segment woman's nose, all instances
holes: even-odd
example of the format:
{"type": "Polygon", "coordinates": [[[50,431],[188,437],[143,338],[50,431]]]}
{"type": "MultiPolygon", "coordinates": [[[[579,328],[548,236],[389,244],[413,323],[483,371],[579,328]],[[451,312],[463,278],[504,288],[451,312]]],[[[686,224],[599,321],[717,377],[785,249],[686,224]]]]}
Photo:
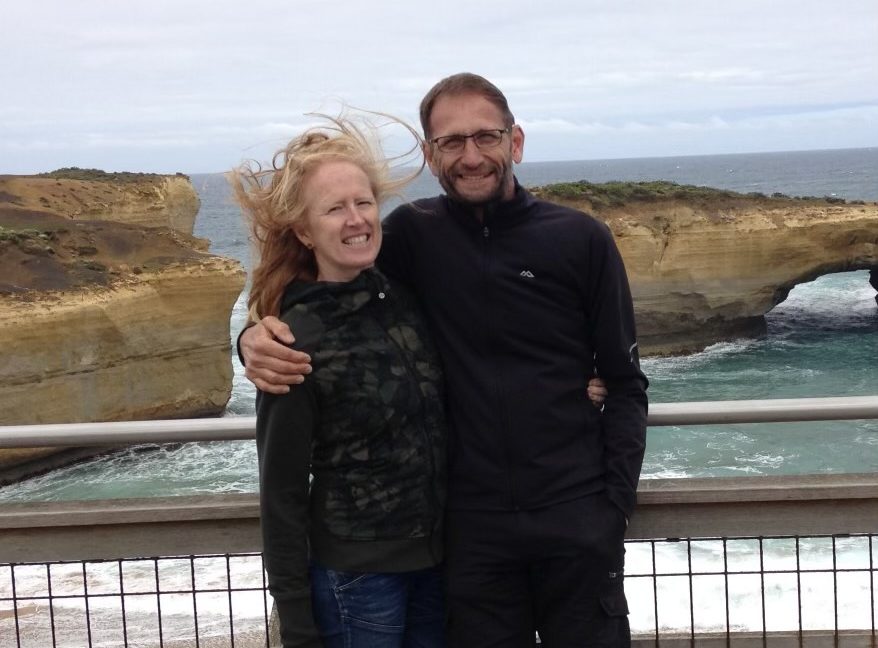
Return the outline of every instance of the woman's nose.
{"type": "Polygon", "coordinates": [[[365,220],[362,213],[361,213],[356,204],[351,204],[346,207],[346,222],[349,224],[359,224],[365,220]]]}

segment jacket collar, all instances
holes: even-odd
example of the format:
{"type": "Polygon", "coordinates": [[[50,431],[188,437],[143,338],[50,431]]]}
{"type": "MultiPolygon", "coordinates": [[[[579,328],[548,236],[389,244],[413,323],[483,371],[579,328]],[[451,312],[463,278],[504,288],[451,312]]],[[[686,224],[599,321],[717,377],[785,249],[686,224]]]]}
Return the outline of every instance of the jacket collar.
{"type": "Polygon", "coordinates": [[[387,278],[375,268],[370,268],[363,271],[355,278],[348,282],[335,282],[294,280],[287,285],[282,299],[281,308],[281,313],[294,305],[314,303],[334,304],[333,310],[351,312],[358,310],[377,297],[380,293],[389,291],[389,286],[387,278]]]}
{"type": "Polygon", "coordinates": [[[481,222],[476,215],[474,208],[470,205],[459,202],[446,195],[443,196],[449,213],[453,215],[464,227],[481,230],[486,227],[493,229],[503,229],[515,226],[519,223],[532,217],[533,213],[532,207],[537,201],[528,191],[521,186],[518,180],[514,177],[514,195],[510,200],[487,204],[484,209],[484,217],[481,222]]]}

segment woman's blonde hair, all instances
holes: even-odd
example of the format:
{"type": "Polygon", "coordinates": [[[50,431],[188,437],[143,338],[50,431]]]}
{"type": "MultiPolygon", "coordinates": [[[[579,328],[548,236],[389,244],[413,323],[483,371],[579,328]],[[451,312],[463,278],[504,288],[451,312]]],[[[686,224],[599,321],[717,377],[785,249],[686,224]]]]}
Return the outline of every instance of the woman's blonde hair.
{"type": "Polygon", "coordinates": [[[421,158],[419,168],[402,175],[391,173],[394,163],[406,164],[421,148],[421,140],[416,131],[399,119],[385,114],[364,111],[356,116],[344,113],[338,117],[316,114],[325,124],[310,129],[293,139],[273,156],[270,168],[264,168],[256,161],[245,163],[227,175],[236,197],[248,222],[255,254],[248,308],[250,320],[257,321],[262,317],[280,314],[281,297],[287,284],[294,279],[316,280],[317,270],[314,252],[301,243],[294,230],[304,220],[306,209],[303,188],[307,177],[321,164],[331,161],[343,161],[353,163],[365,173],[378,205],[413,180],[423,169],[425,161],[421,158]],[[402,126],[414,139],[414,145],[402,155],[389,158],[384,155],[377,130],[390,125],[402,126]]]}

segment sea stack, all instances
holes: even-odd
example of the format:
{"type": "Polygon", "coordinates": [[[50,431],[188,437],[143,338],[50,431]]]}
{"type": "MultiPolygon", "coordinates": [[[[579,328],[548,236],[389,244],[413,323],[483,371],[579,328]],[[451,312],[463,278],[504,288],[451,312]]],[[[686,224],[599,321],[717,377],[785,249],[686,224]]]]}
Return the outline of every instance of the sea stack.
{"type": "Polygon", "coordinates": [[[208,242],[191,236],[200,201],[188,178],[182,175],[116,174],[70,169],[39,176],[0,176],[0,346],[0,425],[193,417],[221,414],[230,396],[232,382],[229,325],[231,309],[244,285],[244,272],[239,262],[207,253],[208,242]]]}

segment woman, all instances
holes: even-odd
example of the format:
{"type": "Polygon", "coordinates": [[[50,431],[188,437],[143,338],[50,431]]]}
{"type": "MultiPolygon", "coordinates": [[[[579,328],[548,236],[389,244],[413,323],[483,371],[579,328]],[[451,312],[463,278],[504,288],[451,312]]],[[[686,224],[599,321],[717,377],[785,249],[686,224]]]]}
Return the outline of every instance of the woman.
{"type": "Polygon", "coordinates": [[[241,168],[231,178],[236,195],[249,219],[260,258],[253,272],[249,303],[251,318],[278,316],[296,332],[296,347],[311,354],[313,373],[304,384],[283,395],[257,393],[257,431],[264,559],[279,616],[283,646],[386,646],[439,647],[444,645],[441,575],[446,430],[443,412],[442,378],[437,356],[411,296],[373,267],[382,239],[378,207],[389,192],[405,182],[390,180],[388,162],[363,132],[348,120],[336,119],[326,129],[306,131],[278,154],[271,170],[241,168]]]}

